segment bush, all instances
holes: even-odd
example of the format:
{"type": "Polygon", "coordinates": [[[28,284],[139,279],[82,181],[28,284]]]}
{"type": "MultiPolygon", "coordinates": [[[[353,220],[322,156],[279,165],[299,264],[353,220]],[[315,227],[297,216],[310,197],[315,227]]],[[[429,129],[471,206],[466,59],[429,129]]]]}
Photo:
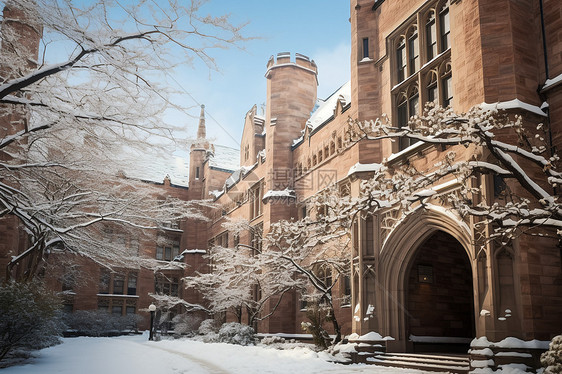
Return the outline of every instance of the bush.
{"type": "Polygon", "coordinates": [[[182,335],[193,336],[197,333],[199,328],[201,324],[201,318],[196,316],[191,313],[184,313],[175,316],[172,320],[174,327],[174,337],[179,337],[182,335]]]}
{"type": "Polygon", "coordinates": [[[64,327],[61,321],[61,315],[60,311],[61,305],[60,301],[55,294],[47,290],[41,283],[35,281],[28,283],[22,283],[10,282],[0,287],[0,360],[5,362],[16,357],[27,357],[31,351],[48,347],[60,343],[60,334],[64,327]]]}
{"type": "Polygon", "coordinates": [[[219,329],[219,325],[216,320],[212,319],[207,319],[203,321],[202,321],[198,329],[198,334],[201,335],[207,335],[213,333],[217,333],[219,329]]]}
{"type": "Polygon", "coordinates": [[[541,363],[544,368],[545,366],[544,374],[562,374],[562,335],[558,335],[553,338],[549,346],[549,350],[541,355],[541,363]]]}
{"type": "Polygon", "coordinates": [[[235,322],[227,323],[222,325],[218,333],[218,341],[226,343],[246,346],[249,345],[255,345],[256,338],[254,329],[252,327],[235,322]]]}
{"type": "Polygon", "coordinates": [[[95,310],[82,310],[71,313],[65,315],[65,322],[68,327],[75,335],[96,336],[105,336],[116,335],[135,330],[137,325],[143,318],[137,314],[123,316],[119,315],[111,314],[105,311],[95,310]]]}

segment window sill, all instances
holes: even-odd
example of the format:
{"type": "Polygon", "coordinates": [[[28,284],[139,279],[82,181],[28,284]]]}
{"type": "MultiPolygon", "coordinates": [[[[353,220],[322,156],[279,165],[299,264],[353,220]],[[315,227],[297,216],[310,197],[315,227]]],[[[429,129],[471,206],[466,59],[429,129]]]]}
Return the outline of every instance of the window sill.
{"type": "Polygon", "coordinates": [[[123,298],[139,298],[139,295],[132,295],[114,294],[97,294],[98,297],[102,297],[123,298]]]}

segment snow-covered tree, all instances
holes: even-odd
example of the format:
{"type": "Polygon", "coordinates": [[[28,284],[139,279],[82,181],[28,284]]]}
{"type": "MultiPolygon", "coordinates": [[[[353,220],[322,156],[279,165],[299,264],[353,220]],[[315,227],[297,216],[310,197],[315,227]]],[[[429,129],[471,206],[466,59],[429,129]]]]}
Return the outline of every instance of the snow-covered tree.
{"type": "MultiPolygon", "coordinates": [[[[299,281],[292,278],[288,272],[272,271],[272,264],[259,247],[239,243],[233,248],[215,246],[209,250],[207,257],[211,265],[211,271],[207,273],[199,273],[194,276],[184,278],[187,287],[197,288],[209,303],[209,309],[214,313],[231,312],[241,324],[244,311],[248,318],[248,325],[253,326],[255,322],[269,318],[280,304],[284,294],[298,285],[299,281]]],[[[226,221],[223,226],[235,235],[239,235],[244,231],[257,230],[250,226],[247,221],[239,220],[226,221]]],[[[261,234],[254,232],[254,237],[261,234]]]]}
{"type": "MultiPolygon", "coordinates": [[[[386,159],[370,179],[362,183],[360,197],[351,205],[351,211],[365,211],[370,212],[395,206],[401,206],[406,214],[438,194],[437,186],[454,180],[462,187],[460,193],[442,196],[443,203],[456,209],[461,216],[477,217],[479,225],[488,225],[493,228],[488,238],[501,237],[507,240],[524,233],[545,235],[562,232],[562,206],[557,194],[557,189],[562,181],[562,173],[556,168],[559,158],[553,151],[549,129],[541,123],[526,121],[520,116],[507,114],[494,108],[475,107],[466,113],[458,114],[451,109],[429,106],[423,115],[412,117],[406,127],[396,128],[385,118],[374,121],[350,121],[348,131],[350,141],[408,138],[414,143],[410,149],[419,151],[435,146],[442,155],[435,164],[396,163],[386,159]],[[477,178],[486,175],[493,177],[495,192],[486,191],[477,178]]],[[[340,212],[349,213],[345,206],[340,212]]]]}
{"type": "Polygon", "coordinates": [[[0,57],[0,217],[15,217],[29,235],[29,249],[13,257],[7,273],[17,264],[27,263],[22,277],[31,278],[45,254],[52,249],[70,250],[104,263],[120,259],[123,263],[136,256],[121,245],[107,246],[104,230],[125,232],[136,237],[176,219],[203,218],[196,205],[167,196],[149,185],[121,177],[137,165],[141,157],[151,153],[153,158],[168,150],[163,146],[179,127],[164,123],[163,116],[169,108],[185,109],[170,100],[174,93],[166,82],[175,66],[199,59],[212,68],[217,68],[209,50],[232,46],[244,40],[240,27],[231,24],[227,16],[216,17],[202,14],[205,1],[167,2],[139,1],[125,5],[110,0],[93,2],[40,0],[10,0],[0,4],[5,10],[2,19],[2,46],[0,57]]]}
{"type": "Polygon", "coordinates": [[[346,215],[343,206],[351,202],[348,198],[341,196],[335,188],[329,188],[314,196],[307,203],[307,210],[315,213],[300,220],[282,220],[271,225],[270,231],[267,236],[264,252],[265,261],[269,264],[268,270],[275,274],[283,274],[300,281],[299,287],[303,300],[314,305],[320,305],[322,310],[326,310],[327,320],[332,322],[335,335],[334,343],[338,343],[341,339],[341,329],[336,317],[334,309],[334,296],[332,292],[334,286],[350,272],[350,259],[349,246],[351,237],[349,228],[354,218],[354,214],[346,215]],[[339,207],[342,211],[337,211],[333,207],[339,207]]]}

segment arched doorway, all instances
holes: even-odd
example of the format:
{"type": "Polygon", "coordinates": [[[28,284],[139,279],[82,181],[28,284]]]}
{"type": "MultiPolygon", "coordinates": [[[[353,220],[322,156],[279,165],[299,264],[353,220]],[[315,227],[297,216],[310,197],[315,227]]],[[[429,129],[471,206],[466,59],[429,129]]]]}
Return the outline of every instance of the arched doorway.
{"type": "Polygon", "coordinates": [[[414,252],[404,276],[406,334],[410,343],[408,349],[417,352],[462,352],[466,353],[470,340],[475,337],[474,299],[472,271],[470,261],[461,243],[449,234],[443,231],[437,230],[421,243],[414,252]]]}

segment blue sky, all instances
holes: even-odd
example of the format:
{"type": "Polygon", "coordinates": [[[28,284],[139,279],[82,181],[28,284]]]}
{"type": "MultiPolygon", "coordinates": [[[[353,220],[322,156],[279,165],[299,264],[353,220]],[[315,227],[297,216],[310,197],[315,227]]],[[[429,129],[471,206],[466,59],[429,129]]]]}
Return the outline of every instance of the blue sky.
{"type": "MultiPolygon", "coordinates": [[[[215,143],[238,148],[245,114],[255,104],[265,104],[266,87],[265,66],[270,56],[279,52],[301,53],[315,60],[319,70],[318,98],[326,98],[350,78],[349,60],[350,44],[349,2],[345,0],[290,0],[280,1],[258,0],[211,0],[201,9],[206,13],[217,15],[229,13],[234,23],[248,23],[245,35],[260,38],[243,43],[244,50],[233,48],[226,50],[216,50],[211,52],[219,67],[219,72],[211,71],[203,64],[198,62],[181,68],[173,75],[180,87],[188,92],[181,99],[184,106],[205,104],[207,115],[207,134],[215,143]]],[[[179,114],[171,119],[177,124],[185,126],[190,136],[195,136],[199,113],[199,108],[195,107],[190,111],[191,117],[179,114]]]]}

